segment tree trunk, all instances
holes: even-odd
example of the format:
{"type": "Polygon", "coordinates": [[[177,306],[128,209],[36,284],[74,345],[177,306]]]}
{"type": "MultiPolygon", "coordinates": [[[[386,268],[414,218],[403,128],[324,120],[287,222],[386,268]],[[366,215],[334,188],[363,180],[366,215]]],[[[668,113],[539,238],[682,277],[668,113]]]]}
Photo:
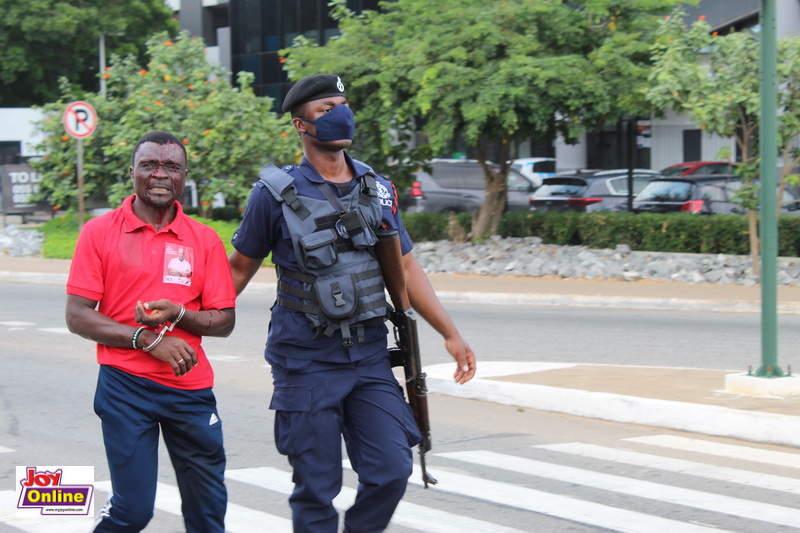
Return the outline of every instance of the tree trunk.
{"type": "Polygon", "coordinates": [[[480,142],[476,148],[478,159],[484,170],[484,190],[485,194],[483,203],[473,224],[470,240],[477,240],[487,238],[497,233],[501,219],[506,207],[507,195],[507,178],[510,165],[508,160],[509,156],[510,142],[504,139],[501,144],[499,171],[495,171],[489,164],[486,158],[484,150],[480,142]]]}
{"type": "Polygon", "coordinates": [[[498,229],[501,218],[505,208],[506,196],[506,177],[500,174],[491,171],[485,168],[485,172],[491,174],[491,177],[487,177],[487,182],[484,201],[479,212],[471,233],[471,240],[484,239],[496,234],[498,229]]]}

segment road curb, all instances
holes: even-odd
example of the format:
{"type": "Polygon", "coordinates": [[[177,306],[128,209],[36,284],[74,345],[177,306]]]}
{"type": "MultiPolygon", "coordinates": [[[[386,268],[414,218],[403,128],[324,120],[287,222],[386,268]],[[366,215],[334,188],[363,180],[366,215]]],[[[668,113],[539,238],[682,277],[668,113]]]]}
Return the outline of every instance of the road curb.
{"type": "Polygon", "coordinates": [[[800,447],[800,416],[746,411],[711,405],[664,400],[540,385],[476,378],[463,385],[454,384],[451,376],[453,368],[452,363],[425,367],[427,378],[426,382],[429,392],[461,398],[597,419],[655,427],[792,447],[800,447]]]}
{"type": "MultiPolygon", "coordinates": [[[[436,291],[439,298],[442,302],[513,305],[532,305],[556,307],[614,308],[652,310],[697,311],[739,313],[761,313],[761,303],[744,301],[670,298],[645,298],[614,296],[601,296],[488,292],[464,291],[436,291]]],[[[66,284],[68,274],[0,270],[0,281],[59,284],[66,284]]],[[[244,292],[258,294],[275,294],[277,285],[273,282],[250,282],[244,292]]],[[[800,314],[800,303],[779,303],[776,311],[780,314],[800,314]]]]}

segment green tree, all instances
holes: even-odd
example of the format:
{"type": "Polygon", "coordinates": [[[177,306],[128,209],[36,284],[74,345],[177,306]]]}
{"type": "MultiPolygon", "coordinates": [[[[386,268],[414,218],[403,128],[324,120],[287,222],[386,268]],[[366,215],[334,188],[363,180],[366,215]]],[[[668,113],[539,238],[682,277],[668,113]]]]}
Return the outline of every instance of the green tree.
{"type": "Polygon", "coordinates": [[[640,86],[647,80],[650,32],[656,25],[656,18],[674,7],[676,0],[497,1],[463,0],[399,0],[381,3],[382,12],[365,12],[358,17],[347,11],[344,0],[334,0],[334,15],[339,17],[340,35],[321,48],[302,38],[290,49],[283,51],[292,80],[314,72],[336,72],[349,84],[348,98],[353,102],[359,129],[359,147],[375,159],[368,162],[379,165],[378,153],[406,167],[422,154],[404,155],[394,134],[401,131],[401,141],[420,124],[434,154],[445,153],[460,138],[484,165],[486,199],[473,227],[473,239],[495,233],[506,201],[509,161],[517,156],[519,143],[529,138],[550,139],[558,132],[573,141],[584,128],[597,128],[627,112],[636,113],[645,109],[640,86]],[[489,144],[500,145],[499,172],[493,172],[487,161],[489,144]]]}
{"type": "Polygon", "coordinates": [[[0,107],[27,107],[52,101],[59,96],[58,77],[67,77],[73,85],[86,90],[97,90],[99,63],[98,45],[101,34],[105,35],[106,50],[110,54],[126,55],[133,54],[144,57],[146,38],[156,32],[169,31],[173,36],[179,29],[172,11],[163,0],[0,0],[0,11],[3,15],[0,37],[0,107]]]}
{"type": "MultiPolygon", "coordinates": [[[[712,32],[709,24],[702,17],[687,26],[683,11],[678,11],[661,21],[657,40],[652,49],[654,66],[650,76],[651,86],[647,93],[648,100],[659,110],[671,109],[688,114],[703,130],[720,136],[734,138],[741,156],[737,171],[745,183],[738,197],[741,205],[747,209],[748,227],[754,271],[758,272],[758,176],[760,159],[758,140],[760,121],[760,43],[757,35],[749,31],[735,32],[723,36],[712,32]]],[[[784,170],[780,180],[779,209],[784,188],[793,178],[790,170],[800,162],[793,146],[800,132],[800,37],[793,36],[781,40],[778,46],[778,105],[779,109],[778,144],[784,158],[784,170]]]]}
{"type": "Polygon", "coordinates": [[[33,164],[43,173],[42,191],[52,204],[64,208],[76,205],[76,141],[65,134],[61,119],[67,102],[81,98],[91,104],[98,112],[98,127],[93,135],[84,140],[85,197],[109,202],[113,207],[131,192],[128,170],[133,144],[146,132],[155,129],[167,130],[182,138],[188,152],[189,179],[197,184],[201,213],[207,216],[212,197],[219,192],[233,205],[243,206],[260,167],[269,161],[284,162],[296,161],[299,153],[299,142],[286,116],[278,116],[271,110],[272,99],[255,96],[251,88],[252,74],[239,73],[239,88],[231,86],[227,72],[208,63],[205,58],[203,40],[183,33],[174,41],[164,34],[154,36],[147,44],[148,64],[142,67],[133,55],[125,58],[113,57],[107,73],[107,99],[97,94],[73,91],[67,83],[63,84],[64,95],[59,101],[44,106],[45,117],[40,125],[46,136],[39,149],[47,154],[33,164]]]}

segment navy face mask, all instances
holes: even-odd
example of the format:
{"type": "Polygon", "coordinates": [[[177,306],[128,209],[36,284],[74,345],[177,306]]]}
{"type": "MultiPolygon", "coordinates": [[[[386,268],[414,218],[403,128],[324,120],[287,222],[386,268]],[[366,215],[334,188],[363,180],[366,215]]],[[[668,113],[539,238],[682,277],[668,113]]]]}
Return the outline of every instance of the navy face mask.
{"type": "Polygon", "coordinates": [[[327,142],[339,140],[352,140],[354,137],[355,125],[353,114],[348,105],[337,105],[332,110],[315,120],[311,120],[303,118],[303,120],[316,125],[316,135],[306,132],[306,134],[322,142],[327,142]]]}

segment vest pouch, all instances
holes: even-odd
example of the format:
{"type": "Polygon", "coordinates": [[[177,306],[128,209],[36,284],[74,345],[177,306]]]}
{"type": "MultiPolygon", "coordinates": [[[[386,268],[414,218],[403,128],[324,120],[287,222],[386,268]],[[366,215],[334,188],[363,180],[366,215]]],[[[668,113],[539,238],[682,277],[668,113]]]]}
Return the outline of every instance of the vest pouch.
{"type": "Polygon", "coordinates": [[[318,279],[314,284],[318,299],[319,305],[324,315],[329,318],[336,319],[341,319],[349,317],[353,315],[357,309],[358,302],[355,283],[354,279],[349,274],[322,279],[318,279]]]}
{"type": "Polygon", "coordinates": [[[340,219],[343,226],[348,235],[355,249],[363,249],[371,247],[375,245],[377,241],[377,237],[372,229],[366,221],[360,209],[354,209],[342,215],[340,219]]]}
{"type": "Polygon", "coordinates": [[[329,267],[336,263],[338,257],[335,244],[337,236],[333,229],[328,229],[309,234],[303,237],[299,241],[300,263],[308,270],[319,269],[329,267]]]}

